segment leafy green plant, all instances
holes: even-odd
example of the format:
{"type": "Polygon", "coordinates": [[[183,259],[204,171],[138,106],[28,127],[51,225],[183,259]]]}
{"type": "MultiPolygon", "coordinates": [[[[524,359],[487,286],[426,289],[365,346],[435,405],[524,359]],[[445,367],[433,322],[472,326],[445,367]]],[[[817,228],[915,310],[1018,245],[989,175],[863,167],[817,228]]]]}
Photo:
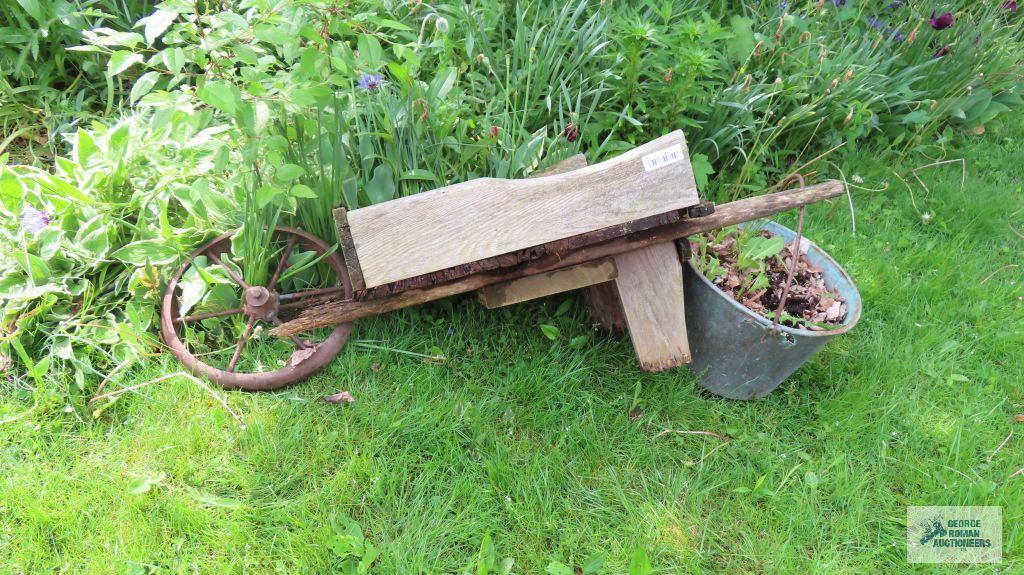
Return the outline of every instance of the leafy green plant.
{"type": "Polygon", "coordinates": [[[103,58],[67,50],[81,42],[83,32],[102,26],[112,29],[127,30],[152,6],[151,0],[19,0],[0,3],[0,120],[5,136],[0,145],[0,153],[16,142],[19,153],[30,160],[41,154],[48,155],[60,147],[61,141],[54,135],[63,131],[66,124],[99,112],[109,113],[125,90],[103,75],[103,58]]]}
{"type": "MultiPolygon", "coordinates": [[[[762,188],[830,148],[873,145],[908,151],[943,143],[932,136],[952,123],[972,130],[1020,104],[1021,17],[995,4],[952,2],[956,25],[938,30],[927,24],[931,4],[903,3],[893,9],[857,2],[731,4],[713,1],[690,6],[652,0],[596,4],[583,1],[454,5],[306,2],[225,2],[85,0],[45,3],[23,0],[0,8],[9,37],[37,40],[0,45],[0,96],[8,134],[3,145],[71,147],[71,154],[53,157],[53,170],[4,167],[5,232],[0,277],[18,296],[2,302],[8,346],[35,375],[44,374],[40,350],[81,327],[70,319],[109,309],[117,319],[129,302],[151,304],[168,269],[195,245],[227,230],[242,228],[233,259],[266,257],[267,236],[276,225],[298,225],[331,242],[335,233],[330,211],[340,205],[355,208],[482,176],[521,177],[582,149],[595,161],[676,128],[685,129],[696,177],[705,197],[734,198],[762,188]],[[52,129],[40,141],[26,121],[42,110],[36,91],[45,88],[62,109],[85,119],[100,107],[111,114],[121,95],[128,95],[122,118],[52,129]],[[26,206],[47,214],[61,231],[58,243],[17,231],[26,206]],[[56,245],[98,244],[106,236],[107,248],[53,263],[46,259],[56,245]],[[79,222],[103,221],[104,233],[78,238],[79,222]]],[[[99,366],[123,364],[123,354],[109,357],[79,340],[70,340],[76,359],[96,353],[97,363],[76,378],[100,381],[106,374],[99,366]]],[[[243,266],[248,274],[266,274],[266,265],[243,266]]]]}
{"type": "Polygon", "coordinates": [[[628,568],[628,575],[651,575],[653,569],[649,558],[644,548],[640,547],[637,547],[631,556],[628,568]]]}
{"type": "Polygon", "coordinates": [[[232,177],[224,172],[229,160],[222,147],[208,138],[210,112],[183,110],[165,117],[142,114],[108,128],[98,125],[91,131],[81,129],[73,136],[70,155],[57,157],[53,173],[36,167],[0,165],[0,240],[5,249],[0,259],[0,353],[17,356],[33,376],[42,377],[48,368],[69,368],[78,391],[105,378],[113,367],[128,365],[158,345],[152,333],[156,325],[156,302],[166,268],[214,230],[225,228],[233,217],[232,177]]]}
{"type": "Polygon", "coordinates": [[[359,524],[345,513],[338,513],[331,520],[331,530],[327,545],[339,561],[340,573],[347,575],[364,575],[369,573],[380,552],[374,544],[366,539],[359,524]]]}
{"type": "Polygon", "coordinates": [[[709,249],[709,245],[722,243],[727,241],[735,243],[736,260],[732,270],[742,279],[737,296],[767,288],[770,282],[766,274],[766,260],[779,256],[785,246],[783,239],[779,236],[766,237],[753,227],[738,228],[734,226],[717,230],[712,236],[699,236],[696,243],[698,247],[694,261],[702,275],[713,281],[725,276],[729,271],[709,249]]]}
{"type": "Polygon", "coordinates": [[[579,573],[586,575],[591,575],[600,573],[605,561],[605,555],[602,553],[596,553],[584,559],[577,569],[558,561],[554,561],[548,564],[545,570],[549,575],[575,575],[579,573]]]}
{"type": "Polygon", "coordinates": [[[486,533],[481,541],[481,545],[476,555],[475,561],[469,565],[465,571],[466,575],[474,574],[477,575],[511,575],[514,561],[509,557],[500,559],[496,551],[490,534],[486,533]]]}

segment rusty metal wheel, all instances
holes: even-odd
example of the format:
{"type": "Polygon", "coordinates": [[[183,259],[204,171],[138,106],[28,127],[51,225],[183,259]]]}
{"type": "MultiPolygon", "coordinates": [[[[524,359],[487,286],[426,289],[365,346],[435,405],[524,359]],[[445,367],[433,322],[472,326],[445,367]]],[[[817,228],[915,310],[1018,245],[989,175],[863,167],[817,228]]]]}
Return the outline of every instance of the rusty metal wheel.
{"type": "Polygon", "coordinates": [[[293,337],[289,340],[266,336],[263,327],[278,324],[305,305],[337,297],[352,298],[352,288],[343,259],[319,238],[296,228],[277,227],[272,235],[266,285],[250,285],[243,279],[245,262],[237,263],[230,259],[232,231],[221,235],[194,252],[172,278],[164,295],[161,308],[161,336],[171,352],[192,374],[205,377],[226,389],[272,390],[301,381],[326,366],[343,347],[352,329],[352,323],[338,325],[325,334],[325,330],[293,337]],[[285,362],[280,359],[289,349],[292,353],[285,362]]]}

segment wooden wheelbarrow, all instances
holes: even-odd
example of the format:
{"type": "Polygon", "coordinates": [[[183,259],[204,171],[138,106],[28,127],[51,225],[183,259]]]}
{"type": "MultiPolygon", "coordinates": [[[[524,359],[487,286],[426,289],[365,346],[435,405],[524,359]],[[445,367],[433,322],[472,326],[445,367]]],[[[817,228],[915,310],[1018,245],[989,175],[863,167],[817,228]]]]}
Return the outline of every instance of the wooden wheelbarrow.
{"type": "Polygon", "coordinates": [[[842,194],[846,190],[838,180],[714,206],[699,199],[683,133],[678,130],[607,161],[588,167],[583,156],[574,156],[527,180],[482,178],[350,211],[338,207],[334,212],[341,248],[334,252],[325,242],[295,228],[277,228],[275,238],[284,248],[265,286],[247,285],[235,268],[220,259],[230,251],[231,231],[197,250],[173,277],[162,302],[161,335],[173,354],[191,371],[230,389],[269,390],[300,381],[328,364],[345,343],[355,320],[475,290],[484,306],[494,308],[583,287],[594,321],[607,331],[629,332],[641,369],[655,372],[690,362],[685,323],[682,262],[690,256],[687,236],[763,217],[842,194]],[[223,267],[240,292],[239,305],[191,314],[183,299],[187,296],[183,278],[202,264],[223,267]],[[202,333],[209,320],[236,315],[246,318],[243,332],[223,369],[193,350],[188,336],[202,333]],[[333,277],[332,287],[282,289],[297,251],[313,255],[333,277]],[[283,366],[264,366],[259,360],[243,360],[247,342],[261,334],[261,324],[295,348],[283,366]],[[305,336],[321,328],[332,329],[324,339],[305,336]]]}

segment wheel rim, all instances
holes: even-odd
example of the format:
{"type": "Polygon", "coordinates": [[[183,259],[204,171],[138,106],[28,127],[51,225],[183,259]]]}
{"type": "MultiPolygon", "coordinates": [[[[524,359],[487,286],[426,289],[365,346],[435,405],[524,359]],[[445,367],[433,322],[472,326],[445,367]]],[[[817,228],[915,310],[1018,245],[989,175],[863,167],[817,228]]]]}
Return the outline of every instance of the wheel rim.
{"type": "Polygon", "coordinates": [[[255,364],[258,370],[261,362],[246,357],[246,351],[253,357],[283,340],[266,340],[268,345],[256,350],[251,340],[260,338],[260,326],[281,323],[280,313],[289,313],[314,301],[342,296],[347,299],[352,298],[352,289],[345,264],[337,252],[326,255],[330,247],[317,237],[295,228],[277,227],[272,237],[284,241],[281,257],[272,259],[273,273],[265,286],[249,286],[239,273],[221,259],[230,249],[234,231],[225,233],[196,250],[171,278],[163,298],[161,309],[161,336],[173,355],[193,374],[202,376],[227,389],[258,390],[272,390],[301,381],[326,366],[344,346],[352,328],[351,323],[337,325],[322,341],[292,337],[294,350],[283,367],[266,371],[241,371],[255,364]],[[190,271],[201,267],[210,275],[210,270],[223,271],[230,280],[222,285],[232,285],[238,296],[238,306],[195,313],[188,307],[184,317],[180,315],[183,279],[190,271]],[[287,278],[289,270],[288,260],[299,247],[315,253],[333,274],[337,285],[326,289],[305,289],[277,292],[289,281],[294,288],[298,281],[287,278]],[[243,317],[245,322],[231,350],[226,348],[200,353],[195,342],[189,343],[190,335],[203,340],[210,331],[204,326],[216,322],[228,340],[243,317]],[[214,265],[198,266],[198,260],[203,257],[214,265]],[[224,326],[230,326],[232,333],[227,332],[224,326]]]}

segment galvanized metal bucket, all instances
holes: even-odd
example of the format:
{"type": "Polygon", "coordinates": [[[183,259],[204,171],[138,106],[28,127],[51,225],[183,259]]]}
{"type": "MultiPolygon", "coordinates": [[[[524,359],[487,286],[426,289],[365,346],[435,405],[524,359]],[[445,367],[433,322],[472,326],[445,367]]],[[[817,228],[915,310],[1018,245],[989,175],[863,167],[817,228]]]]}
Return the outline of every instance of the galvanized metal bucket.
{"type": "MultiPolygon", "coordinates": [[[[700,385],[715,394],[733,399],[748,400],[762,398],[770,393],[832,338],[851,329],[860,318],[862,307],[860,295],[853,281],[837,263],[812,242],[805,257],[814,265],[822,268],[826,286],[846,301],[847,315],[842,325],[830,331],[814,331],[778,326],[777,335],[773,333],[772,321],[748,309],[704,278],[691,261],[684,268],[687,328],[692,358],[690,366],[700,385]]],[[[791,243],[795,238],[795,232],[774,222],[753,222],[745,225],[760,229],[765,229],[791,243]]]]}

